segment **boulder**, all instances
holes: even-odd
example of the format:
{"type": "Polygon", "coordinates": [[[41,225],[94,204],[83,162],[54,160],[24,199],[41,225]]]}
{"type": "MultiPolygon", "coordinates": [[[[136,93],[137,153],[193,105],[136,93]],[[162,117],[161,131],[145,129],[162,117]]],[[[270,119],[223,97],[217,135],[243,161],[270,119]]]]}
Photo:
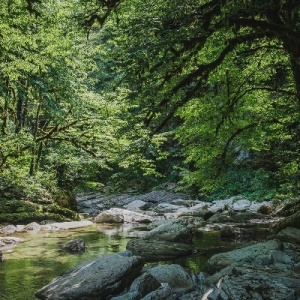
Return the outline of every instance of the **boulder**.
{"type": "Polygon", "coordinates": [[[94,221],[97,223],[122,223],[124,222],[124,218],[122,214],[114,213],[113,213],[110,211],[104,211],[95,217],[94,221]]]}
{"type": "Polygon", "coordinates": [[[79,238],[77,239],[72,240],[68,241],[65,245],[61,248],[67,252],[72,253],[84,253],[85,251],[85,243],[83,239],[79,238]]]}
{"type": "Polygon", "coordinates": [[[226,225],[222,227],[221,226],[220,235],[221,237],[230,238],[235,238],[241,236],[241,229],[237,227],[226,225]]]}
{"type": "Polygon", "coordinates": [[[125,209],[133,211],[144,210],[148,208],[148,204],[145,202],[141,200],[135,200],[133,201],[128,204],[124,206],[125,209]]]}
{"type": "Polygon", "coordinates": [[[105,211],[96,216],[94,220],[97,223],[112,223],[114,219],[118,221],[113,223],[116,223],[124,222],[129,223],[148,223],[153,222],[154,218],[148,215],[131,211],[124,209],[116,208],[112,208],[110,209],[105,211]]]}
{"type": "Polygon", "coordinates": [[[275,239],[277,239],[283,242],[298,244],[300,244],[300,229],[299,229],[292,227],[288,227],[281,230],[281,231],[276,234],[272,234],[267,237],[268,240],[275,239]]]}
{"type": "Polygon", "coordinates": [[[161,285],[152,275],[147,272],[146,272],[134,280],[134,282],[132,283],[128,292],[119,296],[115,297],[114,297],[110,300],[138,300],[142,298],[153,291],[161,287],[161,285]]]}
{"type": "Polygon", "coordinates": [[[55,300],[59,299],[61,300],[78,299],[82,300],[101,299],[106,300],[119,293],[130,285],[139,274],[143,266],[143,261],[140,257],[132,256],[129,251],[125,251],[125,253],[122,252],[114,254],[106,255],[102,257],[85,262],[74,267],[62,275],[56,278],[47,285],[35,293],[36,297],[40,299],[55,300]]]}
{"type": "Polygon", "coordinates": [[[175,258],[184,256],[191,255],[195,250],[193,246],[189,244],[178,243],[162,241],[153,241],[142,239],[133,239],[127,243],[126,249],[131,251],[135,255],[143,257],[147,261],[152,261],[171,260],[175,258]]]}
{"type": "Polygon", "coordinates": [[[156,289],[158,290],[153,291],[141,299],[142,300],[169,300],[174,299],[172,292],[172,290],[168,284],[164,283],[163,283],[160,288],[156,289]]]}
{"type": "Polygon", "coordinates": [[[5,235],[9,235],[15,233],[17,231],[17,227],[13,225],[9,225],[1,227],[0,228],[0,233],[1,233],[5,235]]]}
{"type": "MultiPolygon", "coordinates": [[[[215,280],[216,287],[210,290],[206,299],[268,299],[272,300],[285,299],[299,299],[298,290],[300,283],[300,276],[291,277],[290,274],[286,274],[281,272],[271,273],[266,270],[260,270],[256,268],[235,266],[226,268],[219,273],[223,273],[218,276],[215,275],[216,282],[215,280]],[[214,298],[212,294],[218,292],[223,297],[214,298]]],[[[212,285],[212,281],[209,276],[207,279],[208,285],[212,285]]]]}
{"type": "Polygon", "coordinates": [[[80,221],[76,221],[64,222],[60,222],[42,225],[40,225],[41,230],[47,231],[66,230],[72,229],[85,227],[93,225],[93,222],[88,220],[84,220],[80,221]]]}
{"type": "Polygon", "coordinates": [[[237,211],[244,211],[249,209],[252,203],[250,203],[252,202],[246,199],[242,199],[235,201],[231,206],[232,210],[237,211]]]}
{"type": "Polygon", "coordinates": [[[297,211],[291,215],[284,218],[280,220],[276,223],[274,225],[272,228],[275,232],[278,232],[288,227],[293,227],[299,229],[300,229],[300,210],[298,211],[297,211]]]}
{"type": "Polygon", "coordinates": [[[210,217],[209,217],[207,221],[210,223],[234,223],[238,221],[227,211],[224,211],[220,213],[216,213],[210,217]]]}
{"type": "Polygon", "coordinates": [[[224,268],[230,265],[235,264],[243,264],[251,262],[254,265],[269,265],[269,268],[272,263],[275,268],[277,263],[281,264],[284,260],[285,262],[293,260],[293,251],[288,249],[289,247],[288,245],[284,244],[277,240],[272,240],[264,242],[256,243],[249,246],[223,253],[216,254],[211,257],[207,263],[209,272],[219,271],[224,268]],[[289,260],[284,256],[289,256],[290,258],[289,260]],[[278,257],[281,255],[281,258],[278,257]]]}
{"type": "Polygon", "coordinates": [[[168,220],[164,222],[164,223],[153,229],[145,235],[144,239],[157,240],[161,240],[163,241],[174,242],[191,243],[192,239],[192,229],[187,226],[187,222],[185,222],[181,220],[168,220]]]}
{"type": "Polygon", "coordinates": [[[183,208],[186,209],[186,207],[172,204],[168,203],[159,203],[156,208],[155,210],[160,213],[173,213],[183,208]]]}
{"type": "Polygon", "coordinates": [[[273,204],[271,202],[265,201],[261,201],[263,202],[252,202],[249,208],[250,211],[254,212],[258,212],[263,214],[267,214],[271,213],[274,209],[273,204]]]}
{"type": "Polygon", "coordinates": [[[224,210],[225,210],[226,207],[231,206],[234,200],[234,197],[227,199],[217,200],[213,201],[211,205],[208,208],[208,210],[214,213],[216,212],[220,212],[224,210]]]}
{"type": "Polygon", "coordinates": [[[36,232],[40,231],[41,228],[39,224],[35,222],[33,222],[28,224],[22,229],[29,232],[36,232]]]}
{"type": "Polygon", "coordinates": [[[0,237],[0,249],[3,251],[7,251],[12,249],[13,248],[19,243],[24,241],[23,239],[16,237],[0,237]]]}
{"type": "Polygon", "coordinates": [[[161,283],[167,283],[172,289],[176,291],[177,290],[190,290],[194,287],[194,283],[192,278],[183,267],[177,264],[173,264],[169,265],[159,265],[155,267],[147,269],[147,273],[148,271],[155,279],[161,283]]]}

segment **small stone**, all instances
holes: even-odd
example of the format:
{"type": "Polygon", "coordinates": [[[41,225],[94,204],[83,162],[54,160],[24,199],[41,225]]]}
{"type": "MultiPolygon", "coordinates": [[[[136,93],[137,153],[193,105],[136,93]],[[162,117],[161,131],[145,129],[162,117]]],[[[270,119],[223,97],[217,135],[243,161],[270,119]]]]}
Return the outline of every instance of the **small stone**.
{"type": "Polygon", "coordinates": [[[69,241],[61,248],[64,250],[71,253],[81,253],[85,252],[85,243],[83,239],[80,238],[69,241]]]}

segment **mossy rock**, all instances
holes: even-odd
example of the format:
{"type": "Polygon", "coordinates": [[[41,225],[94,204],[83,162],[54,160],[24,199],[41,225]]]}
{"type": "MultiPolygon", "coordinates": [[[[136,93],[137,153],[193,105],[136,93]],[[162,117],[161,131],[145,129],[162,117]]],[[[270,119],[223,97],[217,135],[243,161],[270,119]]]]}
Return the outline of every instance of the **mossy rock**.
{"type": "Polygon", "coordinates": [[[0,223],[11,224],[26,224],[34,221],[37,222],[45,220],[62,221],[66,221],[79,220],[79,217],[77,213],[69,209],[61,207],[56,204],[49,204],[44,206],[39,204],[33,203],[29,201],[19,200],[0,200],[0,223]]]}
{"type": "Polygon", "coordinates": [[[63,192],[56,198],[55,202],[61,207],[67,208],[72,210],[77,211],[77,206],[76,197],[74,193],[68,192],[63,192]]]}

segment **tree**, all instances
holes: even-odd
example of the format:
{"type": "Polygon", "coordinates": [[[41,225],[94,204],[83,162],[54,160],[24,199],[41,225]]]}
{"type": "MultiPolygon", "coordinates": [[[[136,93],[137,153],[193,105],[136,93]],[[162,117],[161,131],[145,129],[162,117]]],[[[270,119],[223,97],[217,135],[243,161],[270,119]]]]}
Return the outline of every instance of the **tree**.
{"type": "Polygon", "coordinates": [[[267,171],[267,178],[274,171],[279,173],[272,180],[274,184],[287,184],[296,187],[299,181],[297,170],[299,170],[298,151],[299,114],[300,36],[299,4],[295,1],[227,1],[221,0],[199,1],[186,0],[182,1],[122,1],[118,8],[118,20],[106,29],[114,45],[119,68],[123,70],[120,84],[130,90],[129,99],[139,107],[138,117],[154,134],[167,131],[183,123],[176,136],[181,141],[188,165],[186,172],[189,184],[196,184],[200,189],[211,190],[216,188],[217,179],[233,165],[245,151],[249,151],[248,162],[255,171],[267,171]]]}

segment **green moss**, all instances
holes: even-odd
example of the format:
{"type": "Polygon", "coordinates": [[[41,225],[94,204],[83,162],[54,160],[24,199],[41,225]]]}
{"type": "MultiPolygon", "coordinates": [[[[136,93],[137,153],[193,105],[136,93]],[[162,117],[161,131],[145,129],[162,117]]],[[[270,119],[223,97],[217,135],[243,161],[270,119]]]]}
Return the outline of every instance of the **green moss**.
{"type": "Polygon", "coordinates": [[[44,220],[63,221],[79,220],[79,217],[77,213],[69,209],[61,207],[57,204],[53,204],[43,205],[21,200],[0,200],[0,224],[26,224],[34,221],[39,222],[44,220]]]}

